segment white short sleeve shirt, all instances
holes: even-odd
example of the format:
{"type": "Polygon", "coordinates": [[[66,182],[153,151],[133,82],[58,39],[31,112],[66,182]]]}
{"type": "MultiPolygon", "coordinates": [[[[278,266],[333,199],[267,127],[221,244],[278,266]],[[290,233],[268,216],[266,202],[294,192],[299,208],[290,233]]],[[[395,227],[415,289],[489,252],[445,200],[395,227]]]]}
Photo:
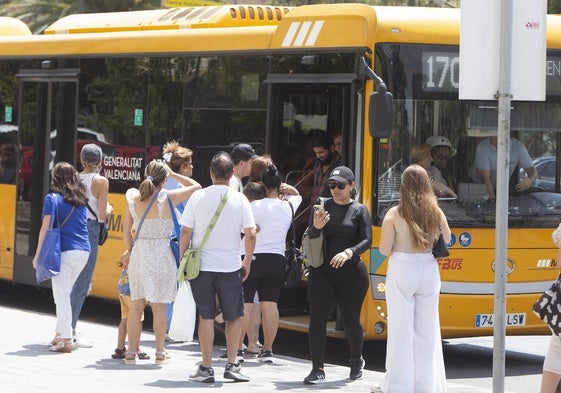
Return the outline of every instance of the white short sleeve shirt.
{"type": "MultiPolygon", "coordinates": [[[[255,223],[250,204],[244,194],[229,190],[227,201],[217,222],[201,252],[201,271],[224,272],[232,272],[241,269],[240,246],[240,237],[245,228],[255,228],[255,223]]],[[[193,229],[194,233],[193,240],[193,247],[199,247],[209,224],[216,211],[222,197],[229,187],[224,185],[212,185],[196,192],[192,195],[180,219],[180,224],[193,229]]]]}

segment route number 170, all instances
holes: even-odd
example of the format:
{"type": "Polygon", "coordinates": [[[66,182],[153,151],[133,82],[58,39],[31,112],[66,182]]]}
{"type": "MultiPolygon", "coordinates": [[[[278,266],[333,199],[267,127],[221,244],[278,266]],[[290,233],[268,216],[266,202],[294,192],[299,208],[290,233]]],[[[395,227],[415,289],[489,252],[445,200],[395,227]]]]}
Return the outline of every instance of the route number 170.
{"type": "Polygon", "coordinates": [[[428,91],[432,91],[453,92],[459,90],[459,70],[460,60],[457,54],[442,52],[425,52],[422,57],[423,63],[423,90],[428,91]]]}

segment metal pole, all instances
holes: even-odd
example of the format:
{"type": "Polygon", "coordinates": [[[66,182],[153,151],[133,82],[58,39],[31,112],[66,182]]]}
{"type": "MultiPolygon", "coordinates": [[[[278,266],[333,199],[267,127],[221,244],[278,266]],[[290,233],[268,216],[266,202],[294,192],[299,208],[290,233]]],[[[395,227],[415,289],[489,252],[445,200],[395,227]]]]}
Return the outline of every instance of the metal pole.
{"type": "Polygon", "coordinates": [[[495,240],[495,265],[494,331],[493,368],[493,393],[504,393],[505,365],[506,306],[506,275],[508,215],[508,196],[509,168],[511,81],[512,25],[513,7],[512,0],[501,0],[500,66],[499,74],[498,111],[497,180],[495,240]]]}

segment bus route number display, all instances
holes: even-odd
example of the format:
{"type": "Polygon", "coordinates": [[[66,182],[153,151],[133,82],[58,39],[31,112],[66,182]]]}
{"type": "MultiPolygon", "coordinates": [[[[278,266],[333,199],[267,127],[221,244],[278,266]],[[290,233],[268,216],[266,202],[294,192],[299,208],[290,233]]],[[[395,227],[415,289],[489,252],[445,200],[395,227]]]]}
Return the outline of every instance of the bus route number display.
{"type": "Polygon", "coordinates": [[[429,92],[458,92],[459,86],[459,75],[460,59],[458,53],[442,52],[423,52],[422,57],[422,90],[429,92]]]}

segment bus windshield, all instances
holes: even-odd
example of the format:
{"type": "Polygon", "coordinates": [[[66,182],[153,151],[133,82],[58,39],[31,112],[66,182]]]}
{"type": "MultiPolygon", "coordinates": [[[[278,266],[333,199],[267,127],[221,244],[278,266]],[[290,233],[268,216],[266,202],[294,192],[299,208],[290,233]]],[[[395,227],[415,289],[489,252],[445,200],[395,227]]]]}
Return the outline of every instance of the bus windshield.
{"type": "MultiPolygon", "coordinates": [[[[446,214],[451,227],[494,227],[496,205],[482,180],[476,160],[476,152],[480,143],[482,155],[484,145],[489,145],[497,134],[497,102],[462,101],[458,99],[459,63],[458,46],[381,44],[376,47],[376,64],[394,97],[393,130],[390,137],[377,140],[379,152],[374,182],[378,186],[372,202],[376,222],[381,223],[387,210],[399,202],[400,174],[407,165],[414,163],[426,166],[441,207],[446,214]],[[428,161],[419,161],[423,151],[430,151],[428,161]],[[443,182],[451,192],[445,192],[434,186],[443,182]]],[[[560,90],[558,77],[547,76],[547,102],[512,102],[511,114],[511,159],[508,209],[509,227],[557,227],[561,212],[561,193],[559,170],[561,126],[560,90]],[[522,192],[515,190],[515,184],[528,175],[525,170],[532,166],[537,173],[531,173],[532,185],[522,192]],[[512,157],[517,148],[525,149],[529,156],[526,165],[515,164],[512,157]]],[[[548,51],[548,63],[560,62],[561,54],[555,51],[548,51]]]]}

